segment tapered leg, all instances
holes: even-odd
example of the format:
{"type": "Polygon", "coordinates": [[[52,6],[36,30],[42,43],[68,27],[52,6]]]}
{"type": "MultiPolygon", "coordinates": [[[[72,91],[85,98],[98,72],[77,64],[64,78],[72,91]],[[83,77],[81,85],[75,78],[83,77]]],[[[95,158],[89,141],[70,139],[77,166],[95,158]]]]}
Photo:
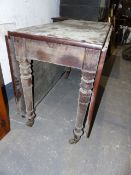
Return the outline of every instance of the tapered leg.
{"type": "Polygon", "coordinates": [[[19,62],[21,82],[22,84],[23,92],[25,101],[26,111],[26,119],[27,119],[26,123],[28,126],[32,126],[34,123],[35,114],[34,111],[33,104],[32,89],[32,82],[31,67],[30,61],[26,59],[21,59],[19,62]]]}
{"type": "Polygon", "coordinates": [[[78,101],[77,114],[75,128],[73,131],[74,137],[71,139],[69,141],[70,144],[73,144],[78,142],[83,134],[83,123],[84,121],[87,108],[90,101],[91,93],[92,95],[92,90],[94,79],[95,74],[88,72],[82,72],[81,82],[80,85],[78,101]]]}

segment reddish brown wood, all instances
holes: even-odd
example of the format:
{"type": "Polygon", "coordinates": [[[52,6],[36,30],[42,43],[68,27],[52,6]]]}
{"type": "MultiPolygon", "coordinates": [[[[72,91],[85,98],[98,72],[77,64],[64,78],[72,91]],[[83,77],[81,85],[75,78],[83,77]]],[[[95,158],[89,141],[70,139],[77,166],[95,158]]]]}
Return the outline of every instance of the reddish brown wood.
{"type": "Polygon", "coordinates": [[[91,98],[89,107],[88,114],[85,126],[85,132],[87,136],[88,137],[89,137],[91,124],[93,119],[94,110],[96,101],[96,98],[98,93],[101,77],[103,68],[105,60],[108,47],[109,43],[112,30],[112,28],[108,34],[107,39],[101,53],[100,60],[99,62],[97,71],[95,80],[94,84],[93,91],[91,98]]]}
{"type": "Polygon", "coordinates": [[[75,127],[74,132],[74,138],[69,141],[71,144],[76,143],[80,140],[80,138],[84,132],[83,129],[84,126],[83,126],[85,118],[86,111],[88,106],[90,102],[90,100],[92,93],[93,85],[96,73],[98,63],[99,59],[100,51],[96,50],[95,51],[91,49],[86,49],[85,56],[83,64],[83,68],[82,73],[80,87],[78,101],[77,114],[75,127]]]}
{"type": "MultiPolygon", "coordinates": [[[[49,25],[50,29],[48,32],[48,26],[36,26],[33,28],[27,28],[19,31],[13,32],[9,32],[12,41],[12,45],[14,49],[15,54],[15,58],[19,63],[21,78],[22,85],[26,107],[27,125],[32,126],[34,119],[35,115],[33,106],[32,89],[32,80],[30,60],[36,60],[64,66],[76,68],[81,70],[82,74],[80,88],[79,93],[77,114],[75,127],[74,132],[74,138],[70,140],[70,143],[77,143],[83,133],[83,122],[85,118],[85,113],[88,106],[90,104],[89,110],[89,114],[92,114],[94,109],[94,101],[97,91],[98,83],[96,80],[100,78],[96,78],[94,85],[94,80],[96,75],[97,67],[99,73],[99,59],[101,62],[100,55],[101,51],[107,53],[102,49],[105,42],[106,49],[109,42],[109,38],[111,33],[111,29],[109,24],[105,23],[99,23],[101,24],[89,22],[75,21],[72,20],[66,23],[57,23],[58,26],[56,34],[54,31],[55,27],[54,23],[49,25]],[[68,31],[66,34],[59,32],[63,29],[64,32],[68,31]],[[63,34],[65,38],[60,38],[63,34]],[[75,37],[74,33],[79,35],[75,37]],[[94,88],[94,90],[92,86],[97,84],[94,88]],[[67,27],[66,30],[62,26],[67,27]],[[86,36],[86,41],[81,39],[85,39],[86,36]],[[76,30],[74,32],[72,29],[76,30]],[[91,94],[93,90],[93,95],[91,94]],[[91,103],[89,102],[91,98],[91,103]],[[25,33],[21,32],[25,31],[25,33]],[[32,31],[34,32],[32,35],[32,31]],[[92,37],[92,33],[94,34],[92,37]],[[46,37],[45,32],[47,35],[46,37]],[[69,35],[72,34],[72,36],[69,35]]],[[[90,115],[87,121],[87,125],[89,125],[92,119],[92,115],[90,115]]]]}
{"type": "Polygon", "coordinates": [[[25,116],[25,104],[24,99],[23,92],[21,84],[20,76],[19,65],[16,59],[16,54],[15,56],[13,41],[9,36],[5,36],[6,43],[8,56],[9,60],[10,67],[12,79],[14,91],[15,99],[16,101],[17,111],[21,116],[25,116]]]}
{"type": "Polygon", "coordinates": [[[23,89],[24,96],[26,108],[26,116],[27,122],[25,123],[29,126],[32,126],[34,122],[35,115],[33,105],[32,87],[32,78],[31,71],[32,73],[31,68],[30,61],[25,58],[21,58],[19,61],[20,65],[20,69],[21,81],[23,89]]]}
{"type": "MultiPolygon", "coordinates": [[[[54,21],[52,22],[57,22],[67,20],[69,19],[65,17],[52,17],[54,18],[50,18],[54,21]]],[[[70,75],[71,69],[70,67],[65,67],[65,71],[64,76],[65,79],[68,79],[69,75],[70,75]]]]}
{"type": "Polygon", "coordinates": [[[5,104],[5,99],[3,95],[2,89],[0,86],[0,139],[2,139],[10,130],[10,124],[8,112],[6,102],[5,104]]]}
{"type": "Polygon", "coordinates": [[[27,58],[31,60],[39,60],[39,61],[51,63],[59,65],[68,66],[80,69],[82,69],[83,62],[84,56],[85,48],[78,47],[74,46],[60,44],[54,43],[50,43],[42,41],[38,41],[26,39],[25,42],[25,48],[24,50],[22,44],[23,46],[22,40],[24,39],[14,37],[14,43],[16,58],[18,60],[26,55],[27,58]]]}
{"type": "Polygon", "coordinates": [[[16,37],[29,39],[41,41],[44,41],[52,43],[56,43],[66,45],[81,47],[88,48],[86,47],[91,48],[98,49],[98,50],[103,48],[99,45],[92,44],[92,45],[87,43],[84,41],[81,42],[75,41],[70,40],[70,42],[67,38],[67,40],[59,38],[51,37],[43,36],[37,35],[39,36],[28,34],[17,32],[8,32],[8,36],[12,36],[16,37]]]}
{"type": "Polygon", "coordinates": [[[14,93],[15,97],[17,93],[16,90],[16,86],[14,77],[13,72],[14,74],[13,70],[14,72],[13,68],[11,54],[10,49],[9,44],[10,46],[9,41],[10,43],[10,37],[6,36],[5,37],[6,44],[8,56],[10,67],[12,79],[14,91],[14,93]]]}
{"type": "Polygon", "coordinates": [[[61,44],[66,45],[73,45],[79,47],[86,47],[96,49],[102,49],[103,45],[104,42],[106,38],[105,38],[110,29],[110,24],[108,23],[87,21],[79,20],[81,21],[75,20],[67,20],[63,21],[50,24],[35,26],[30,27],[21,29],[11,32],[9,32],[9,35],[12,36],[35,40],[39,40],[48,42],[53,43],[61,44]]]}
{"type": "Polygon", "coordinates": [[[98,67],[98,68],[95,81],[94,83],[94,87],[93,92],[92,94],[90,103],[88,113],[87,119],[85,127],[85,131],[88,138],[89,134],[90,128],[93,117],[94,110],[95,106],[96,98],[97,95],[100,82],[100,80],[103,68],[105,58],[106,54],[105,52],[103,53],[102,53],[98,67]]]}

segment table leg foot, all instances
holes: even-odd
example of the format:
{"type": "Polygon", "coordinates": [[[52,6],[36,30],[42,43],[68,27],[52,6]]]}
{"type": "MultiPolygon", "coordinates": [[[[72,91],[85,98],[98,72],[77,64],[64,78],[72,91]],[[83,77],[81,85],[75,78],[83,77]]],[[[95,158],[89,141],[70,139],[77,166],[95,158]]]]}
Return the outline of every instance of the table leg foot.
{"type": "Polygon", "coordinates": [[[74,138],[69,139],[69,143],[72,144],[76,144],[78,141],[79,143],[79,141],[81,137],[79,137],[75,135],[74,134],[74,138]]]}
{"type": "Polygon", "coordinates": [[[27,116],[26,126],[27,124],[27,126],[32,127],[34,123],[35,117],[36,116],[34,112],[32,112],[34,113],[29,116],[27,116]]]}
{"type": "Polygon", "coordinates": [[[75,143],[79,142],[79,139],[80,141],[82,134],[83,136],[83,132],[82,129],[74,129],[73,132],[73,136],[70,140],[69,138],[69,143],[72,144],[77,144],[75,143]]]}
{"type": "Polygon", "coordinates": [[[29,119],[26,121],[26,125],[30,127],[32,127],[34,123],[34,119],[29,119]]]}

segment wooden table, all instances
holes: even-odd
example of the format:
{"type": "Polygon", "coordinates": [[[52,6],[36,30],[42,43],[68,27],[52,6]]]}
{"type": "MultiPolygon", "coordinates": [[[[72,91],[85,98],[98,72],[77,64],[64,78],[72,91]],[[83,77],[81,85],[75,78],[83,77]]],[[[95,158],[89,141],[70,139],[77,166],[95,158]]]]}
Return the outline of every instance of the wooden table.
{"type": "Polygon", "coordinates": [[[85,133],[88,134],[92,118],[95,102],[97,92],[104,63],[109,42],[112,29],[111,25],[108,23],[98,22],[71,20],[67,20],[65,21],[59,22],[43,25],[30,27],[21,29],[14,31],[8,32],[8,37],[11,41],[10,44],[13,49],[11,54],[14,54],[16,59],[19,63],[20,72],[21,76],[21,80],[24,96],[26,107],[26,116],[27,120],[26,124],[29,126],[33,126],[35,115],[33,104],[32,89],[32,79],[31,60],[37,60],[42,62],[46,62],[63,66],[75,68],[81,70],[81,80],[79,92],[77,112],[75,127],[73,131],[74,135],[73,139],[70,140],[70,143],[77,143],[82,135],[84,131],[83,124],[85,118],[85,114],[89,104],[88,116],[86,122],[85,129],[85,133]]]}

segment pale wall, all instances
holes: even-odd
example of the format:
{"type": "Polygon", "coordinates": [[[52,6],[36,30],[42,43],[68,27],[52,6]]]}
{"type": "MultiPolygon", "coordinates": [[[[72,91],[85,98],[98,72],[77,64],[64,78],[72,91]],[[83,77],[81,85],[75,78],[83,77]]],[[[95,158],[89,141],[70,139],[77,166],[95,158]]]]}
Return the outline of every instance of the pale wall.
{"type": "Polygon", "coordinates": [[[51,22],[51,17],[54,17],[59,15],[59,0],[1,0],[0,3],[0,61],[4,78],[5,85],[6,83],[7,85],[10,81],[11,82],[10,70],[8,60],[6,49],[4,36],[8,30],[29,26],[40,24],[47,23],[51,22]]]}

